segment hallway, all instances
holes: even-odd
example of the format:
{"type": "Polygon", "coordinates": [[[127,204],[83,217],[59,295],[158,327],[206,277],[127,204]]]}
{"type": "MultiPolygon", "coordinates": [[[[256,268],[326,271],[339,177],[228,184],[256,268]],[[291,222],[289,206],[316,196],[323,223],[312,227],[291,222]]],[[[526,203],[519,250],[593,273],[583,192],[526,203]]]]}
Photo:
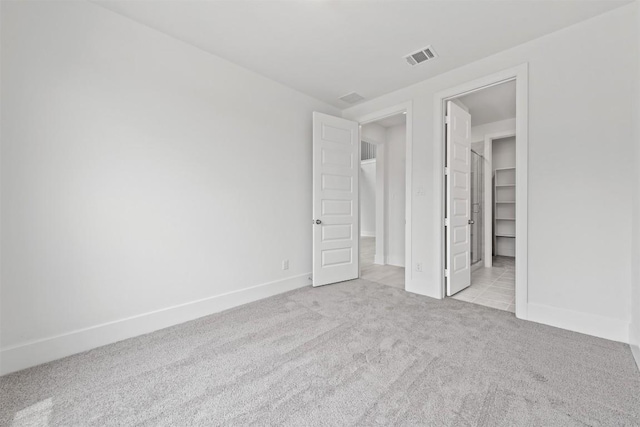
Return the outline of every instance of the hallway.
{"type": "Polygon", "coordinates": [[[375,237],[366,237],[362,236],[360,239],[360,259],[361,265],[360,274],[360,278],[401,289],[405,289],[405,268],[389,265],[380,265],[374,264],[375,250],[375,237]]]}

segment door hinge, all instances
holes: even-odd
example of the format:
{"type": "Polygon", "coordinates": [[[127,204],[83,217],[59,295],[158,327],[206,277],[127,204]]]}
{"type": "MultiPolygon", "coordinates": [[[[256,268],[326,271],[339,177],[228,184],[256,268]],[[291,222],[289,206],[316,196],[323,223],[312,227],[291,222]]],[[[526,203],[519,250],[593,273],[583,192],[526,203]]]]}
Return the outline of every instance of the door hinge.
{"type": "Polygon", "coordinates": [[[444,271],[444,277],[447,278],[449,277],[449,271],[450,270],[446,269],[444,271]]]}
{"type": "Polygon", "coordinates": [[[444,219],[444,224],[445,226],[449,226],[449,219],[447,218],[444,219]]]}
{"type": "Polygon", "coordinates": [[[450,171],[449,167],[445,167],[444,170],[445,177],[446,176],[448,176],[450,172],[450,171]]]}
{"type": "Polygon", "coordinates": [[[445,124],[450,124],[450,116],[445,116],[445,124]]]}

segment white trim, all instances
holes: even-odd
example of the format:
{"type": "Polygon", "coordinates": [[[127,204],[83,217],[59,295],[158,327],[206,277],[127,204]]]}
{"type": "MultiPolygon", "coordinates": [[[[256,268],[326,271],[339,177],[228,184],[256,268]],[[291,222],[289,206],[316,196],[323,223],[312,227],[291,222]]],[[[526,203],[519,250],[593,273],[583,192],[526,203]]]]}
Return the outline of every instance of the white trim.
{"type": "Polygon", "coordinates": [[[638,345],[630,345],[631,350],[637,366],[640,371],[640,346],[638,345]]]}
{"type": "Polygon", "coordinates": [[[517,219],[516,228],[516,317],[523,319],[528,319],[527,311],[528,291],[527,275],[528,257],[527,252],[528,238],[527,234],[528,190],[527,182],[528,148],[528,64],[525,63],[515,67],[441,91],[434,96],[434,134],[436,143],[434,149],[434,179],[436,191],[440,193],[440,197],[435,201],[439,204],[441,215],[437,218],[438,224],[439,241],[441,248],[437,255],[439,257],[437,265],[441,266],[441,282],[440,299],[445,297],[444,258],[445,253],[444,228],[440,225],[444,223],[444,210],[446,194],[444,190],[444,145],[445,141],[444,132],[444,105],[447,100],[512,80],[516,79],[516,109],[517,113],[516,122],[516,180],[517,184],[516,191],[516,215],[517,219]]]}
{"type": "MultiPolygon", "coordinates": [[[[412,135],[413,123],[413,101],[409,101],[374,112],[362,115],[351,119],[357,121],[361,126],[402,112],[406,112],[406,142],[405,185],[406,189],[405,216],[406,223],[405,232],[405,266],[412,266],[411,223],[412,189],[412,145],[413,139],[412,135]]],[[[412,268],[405,268],[405,290],[412,291],[412,268]]],[[[383,254],[380,258],[377,253],[374,263],[379,264],[379,261],[388,261],[383,254]]]]}
{"type": "Polygon", "coordinates": [[[474,264],[471,265],[471,271],[472,273],[479,269],[484,267],[483,261],[479,261],[474,264]]]}
{"type": "Polygon", "coordinates": [[[485,242],[484,255],[484,265],[489,268],[493,266],[493,184],[492,180],[493,160],[493,140],[485,137],[484,148],[484,152],[487,169],[487,173],[485,173],[485,188],[484,192],[485,196],[484,217],[485,242]]]}
{"type": "Polygon", "coordinates": [[[628,341],[630,345],[632,353],[639,370],[640,370],[640,340],[636,339],[636,337],[640,337],[640,331],[635,323],[631,322],[629,326],[629,334],[628,341]]]}
{"type": "Polygon", "coordinates": [[[516,188],[516,236],[516,293],[515,306],[516,316],[522,319],[528,319],[528,63],[516,68],[516,188]]]}
{"type": "Polygon", "coordinates": [[[485,267],[492,267],[493,232],[493,195],[492,197],[493,189],[492,181],[493,167],[492,161],[493,153],[493,140],[516,136],[516,129],[510,129],[504,131],[486,134],[484,138],[484,147],[485,159],[488,164],[488,173],[485,174],[485,201],[484,214],[485,246],[484,250],[485,256],[485,267]]]}
{"type": "Polygon", "coordinates": [[[311,272],[300,275],[210,297],[162,309],[45,338],[22,343],[4,348],[0,350],[0,375],[6,374],[68,356],[172,326],[258,300],[310,285],[311,272]]]}
{"type": "Polygon", "coordinates": [[[560,328],[607,339],[615,341],[627,343],[629,335],[629,323],[625,321],[582,312],[573,311],[550,306],[528,303],[528,318],[527,320],[560,328]]]}
{"type": "Polygon", "coordinates": [[[360,236],[363,237],[376,237],[376,232],[374,231],[367,231],[361,230],[360,236]]]}
{"type": "MultiPolygon", "coordinates": [[[[376,163],[376,158],[371,158],[373,159],[361,160],[361,165],[372,164],[372,163],[376,163]]],[[[363,137],[363,139],[362,140],[366,142],[363,137]]]]}
{"type": "Polygon", "coordinates": [[[386,260],[386,264],[399,267],[405,267],[405,260],[400,257],[388,256],[386,260]]]}

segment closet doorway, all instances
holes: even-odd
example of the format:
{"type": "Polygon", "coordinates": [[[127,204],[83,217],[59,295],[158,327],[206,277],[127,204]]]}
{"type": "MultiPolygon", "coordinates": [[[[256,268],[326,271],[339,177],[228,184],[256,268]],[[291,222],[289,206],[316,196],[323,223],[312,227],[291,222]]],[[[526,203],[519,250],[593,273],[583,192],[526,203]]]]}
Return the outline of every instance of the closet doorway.
{"type": "Polygon", "coordinates": [[[452,98],[447,99],[447,111],[449,116],[445,121],[446,147],[446,168],[445,185],[447,197],[445,229],[446,241],[446,296],[464,301],[516,313],[516,210],[518,201],[516,197],[517,174],[516,155],[516,80],[510,80],[452,98]]]}

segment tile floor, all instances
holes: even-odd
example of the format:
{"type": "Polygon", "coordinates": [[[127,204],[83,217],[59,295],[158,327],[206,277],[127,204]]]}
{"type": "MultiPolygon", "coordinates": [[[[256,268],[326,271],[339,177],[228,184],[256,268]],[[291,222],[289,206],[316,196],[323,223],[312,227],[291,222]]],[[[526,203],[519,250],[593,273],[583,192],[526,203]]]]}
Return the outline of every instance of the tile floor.
{"type": "Polygon", "coordinates": [[[459,300],[487,306],[494,308],[512,312],[515,312],[515,258],[499,256],[494,258],[493,267],[489,268],[482,267],[472,272],[471,279],[471,286],[456,294],[452,297],[459,300]]]}
{"type": "Polygon", "coordinates": [[[361,273],[360,278],[401,289],[405,289],[405,271],[404,267],[400,267],[389,265],[380,265],[374,264],[375,248],[375,237],[361,237],[360,242],[360,251],[361,273]]]}
{"type": "MultiPolygon", "coordinates": [[[[494,258],[493,268],[480,268],[472,273],[471,286],[453,296],[453,298],[515,313],[515,258],[498,256],[494,258]]],[[[361,278],[382,284],[402,289],[405,287],[405,268],[389,265],[380,265],[374,264],[375,248],[375,237],[361,237],[360,243],[361,265],[361,278]]]]}

